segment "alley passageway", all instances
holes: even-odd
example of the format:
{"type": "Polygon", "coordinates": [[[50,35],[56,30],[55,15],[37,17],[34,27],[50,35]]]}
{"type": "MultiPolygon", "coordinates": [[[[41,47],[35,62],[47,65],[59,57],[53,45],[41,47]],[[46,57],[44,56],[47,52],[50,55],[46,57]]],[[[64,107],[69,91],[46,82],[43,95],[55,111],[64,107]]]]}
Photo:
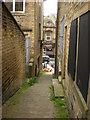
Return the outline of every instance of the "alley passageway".
{"type": "Polygon", "coordinates": [[[49,0],[19,0],[21,1],[13,0],[0,0],[0,33],[0,87],[1,91],[0,96],[1,97],[0,106],[3,110],[0,110],[2,118],[46,118],[73,118],[80,119],[84,118],[86,119],[90,119],[90,53],[90,40],[89,42],[90,34],[89,28],[90,22],[90,4],[89,0],[83,0],[79,2],[75,1],[73,2],[62,0],[62,3],[58,0],[52,0],[52,2],[49,0]],[[38,75],[38,77],[34,77],[38,75]]]}
{"type": "Polygon", "coordinates": [[[55,116],[55,109],[54,104],[51,100],[50,102],[50,90],[49,88],[51,84],[52,75],[51,73],[47,73],[45,74],[40,77],[39,76],[38,83],[33,86],[32,86],[26,90],[24,92],[17,103],[18,104],[12,105],[8,105],[7,102],[4,104],[3,109],[3,118],[54,118],[55,116]]]}

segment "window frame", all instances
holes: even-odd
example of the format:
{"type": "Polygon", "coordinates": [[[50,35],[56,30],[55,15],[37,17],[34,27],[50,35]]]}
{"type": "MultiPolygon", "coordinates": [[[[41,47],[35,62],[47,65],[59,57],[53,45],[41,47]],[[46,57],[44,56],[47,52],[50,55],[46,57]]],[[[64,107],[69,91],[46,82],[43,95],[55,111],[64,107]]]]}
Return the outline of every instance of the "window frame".
{"type": "MultiPolygon", "coordinates": [[[[15,4],[17,1],[18,0],[13,0],[13,9],[12,7],[13,11],[10,12],[15,13],[25,13],[25,0],[23,0],[23,11],[16,11],[15,8],[15,4]]],[[[3,0],[3,2],[6,2],[6,0],[3,0]]],[[[20,2],[19,0],[18,2],[20,2]]]]}
{"type": "Polygon", "coordinates": [[[52,32],[47,32],[46,34],[46,40],[49,41],[51,40],[51,33],[52,32]],[[50,33],[50,35],[47,35],[47,33],[50,33]],[[47,39],[49,36],[50,39],[47,39]]]}

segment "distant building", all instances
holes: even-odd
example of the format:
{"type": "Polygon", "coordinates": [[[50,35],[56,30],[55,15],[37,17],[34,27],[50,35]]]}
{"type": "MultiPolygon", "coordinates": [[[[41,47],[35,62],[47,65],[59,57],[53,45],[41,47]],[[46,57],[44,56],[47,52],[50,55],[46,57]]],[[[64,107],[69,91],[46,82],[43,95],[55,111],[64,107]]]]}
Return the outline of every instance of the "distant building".
{"type": "Polygon", "coordinates": [[[59,2],[58,5],[57,24],[57,40],[56,38],[57,44],[57,48],[56,60],[57,58],[56,64],[57,72],[58,74],[58,64],[61,64],[61,72],[62,82],[64,87],[65,95],[66,93],[66,98],[68,103],[68,107],[70,111],[70,117],[79,119],[80,118],[86,118],[90,119],[90,53],[90,33],[89,29],[90,21],[90,2],[81,2],[69,3],[59,2]],[[60,55],[59,57],[59,53],[60,51],[60,55]],[[60,60],[61,58],[61,62],[59,62],[60,60]]]}
{"type": "Polygon", "coordinates": [[[50,17],[44,17],[44,41],[43,42],[44,54],[48,55],[49,57],[54,58],[55,56],[55,48],[56,34],[56,19],[51,20],[53,19],[50,17]]]}
{"type": "Polygon", "coordinates": [[[20,0],[23,2],[18,2],[15,0],[12,1],[14,2],[6,2],[9,0],[5,0],[5,3],[8,8],[11,12],[14,17],[19,25],[23,31],[25,35],[26,39],[26,74],[30,76],[37,76],[41,68],[42,62],[42,56],[39,55],[42,54],[42,47],[43,31],[43,0],[40,2],[36,2],[37,0],[33,2],[29,2],[25,0],[20,0]]]}

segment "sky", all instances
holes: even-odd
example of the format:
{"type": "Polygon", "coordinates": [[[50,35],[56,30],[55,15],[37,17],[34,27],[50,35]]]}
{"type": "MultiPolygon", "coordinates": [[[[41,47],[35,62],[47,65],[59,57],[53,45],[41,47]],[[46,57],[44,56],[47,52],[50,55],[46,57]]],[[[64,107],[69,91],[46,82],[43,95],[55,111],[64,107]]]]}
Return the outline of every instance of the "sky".
{"type": "Polygon", "coordinates": [[[57,14],[57,0],[46,0],[44,3],[44,16],[47,16],[51,14],[51,13],[56,14],[57,14]]]}

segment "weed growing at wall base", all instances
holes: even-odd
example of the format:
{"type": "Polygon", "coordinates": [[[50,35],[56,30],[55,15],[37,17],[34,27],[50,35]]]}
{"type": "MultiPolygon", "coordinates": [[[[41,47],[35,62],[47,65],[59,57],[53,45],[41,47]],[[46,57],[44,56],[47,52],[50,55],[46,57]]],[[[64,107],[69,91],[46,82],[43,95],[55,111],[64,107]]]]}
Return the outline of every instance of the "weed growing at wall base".
{"type": "Polygon", "coordinates": [[[23,83],[18,91],[7,101],[9,103],[7,104],[16,105],[18,102],[20,97],[22,96],[23,92],[31,86],[32,86],[36,83],[38,83],[38,78],[37,77],[33,77],[31,78],[26,78],[25,82],[23,83]]]}
{"type": "Polygon", "coordinates": [[[58,97],[60,98],[55,98],[54,91],[54,89],[52,85],[50,87],[51,97],[50,95],[50,100],[54,102],[55,108],[56,106],[58,116],[56,117],[63,118],[69,118],[69,114],[66,106],[65,99],[66,98],[62,98],[58,97]]]}
{"type": "Polygon", "coordinates": [[[43,69],[40,73],[40,77],[41,76],[46,73],[43,69]]]}
{"type": "Polygon", "coordinates": [[[53,75],[53,79],[57,79],[57,77],[54,73],[53,75]]]}
{"type": "Polygon", "coordinates": [[[21,89],[24,90],[31,86],[32,86],[36,83],[38,83],[37,77],[32,77],[30,78],[26,78],[26,81],[22,84],[21,89]]]}

